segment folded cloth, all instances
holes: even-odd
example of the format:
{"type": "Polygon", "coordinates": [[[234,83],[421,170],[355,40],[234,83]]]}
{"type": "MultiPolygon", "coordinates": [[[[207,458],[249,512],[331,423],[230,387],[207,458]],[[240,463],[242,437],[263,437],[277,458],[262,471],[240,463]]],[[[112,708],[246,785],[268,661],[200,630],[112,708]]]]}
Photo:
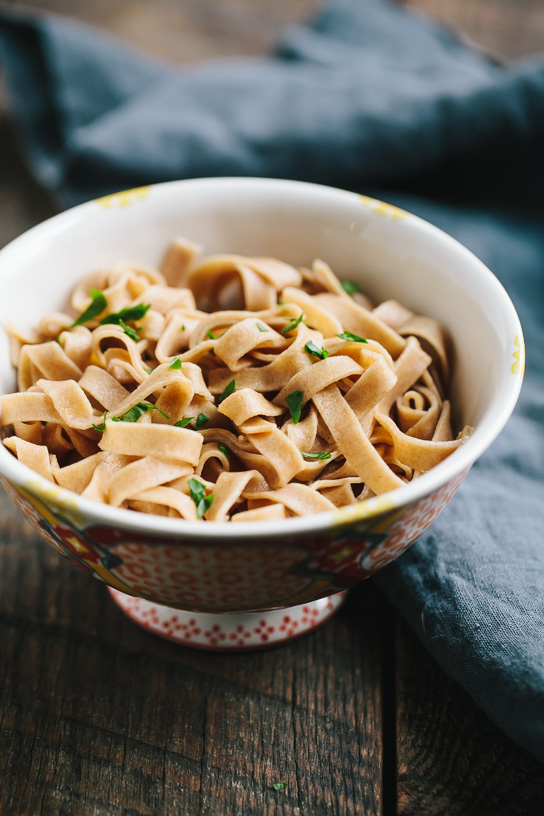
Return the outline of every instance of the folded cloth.
{"type": "Polygon", "coordinates": [[[332,184],[381,196],[427,218],[466,244],[493,269],[513,297],[524,325],[528,347],[527,377],[518,408],[503,434],[474,467],[455,498],[432,528],[400,559],[377,576],[380,585],[405,614],[435,658],[510,735],[544,761],[544,335],[541,324],[544,313],[544,64],[535,61],[507,67],[493,62],[438,25],[384,0],[335,0],[307,26],[290,28],[270,58],[211,62],[195,67],[177,67],[142,57],[101,34],[57,18],[0,11],[0,53],[20,140],[35,176],[65,205],[131,186],[184,177],[239,174],[294,178],[332,184]]]}

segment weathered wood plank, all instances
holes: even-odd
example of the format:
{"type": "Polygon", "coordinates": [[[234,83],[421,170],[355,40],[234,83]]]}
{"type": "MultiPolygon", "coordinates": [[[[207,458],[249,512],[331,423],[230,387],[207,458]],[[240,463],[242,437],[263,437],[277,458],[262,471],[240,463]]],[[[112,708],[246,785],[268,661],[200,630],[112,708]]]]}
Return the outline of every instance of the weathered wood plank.
{"type": "Polygon", "coordinates": [[[222,656],[188,650],[162,641],[132,625],[110,601],[103,586],[66,563],[35,535],[2,493],[0,500],[0,574],[3,580],[0,601],[0,802],[6,813],[133,814],[306,814],[370,814],[381,814],[381,609],[370,586],[353,599],[337,620],[308,637],[283,648],[247,654],[222,656]],[[276,781],[289,782],[286,791],[272,790],[276,781]],[[357,621],[363,617],[369,622],[362,633],[357,621]]]}

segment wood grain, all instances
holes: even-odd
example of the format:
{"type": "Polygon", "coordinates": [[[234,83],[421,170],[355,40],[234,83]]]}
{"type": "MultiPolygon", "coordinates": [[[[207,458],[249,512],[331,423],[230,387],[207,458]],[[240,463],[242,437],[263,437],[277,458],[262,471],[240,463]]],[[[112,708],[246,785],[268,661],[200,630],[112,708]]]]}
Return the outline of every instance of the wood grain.
{"type": "MultiPolygon", "coordinates": [[[[541,767],[499,731],[458,687],[446,678],[370,583],[354,592],[343,611],[322,629],[285,647],[242,655],[213,655],[163,642],[130,623],[110,601],[103,586],[68,564],[42,541],[0,491],[0,815],[5,816],[153,816],[157,814],[197,816],[330,816],[529,816],[541,812],[544,790],[541,767]],[[276,781],[287,781],[287,790],[274,791],[276,781]]],[[[102,27],[150,53],[185,62],[208,57],[266,52],[285,24],[302,20],[321,4],[315,0],[169,0],[72,3],[68,0],[34,0],[33,6],[70,15],[102,27]]],[[[518,46],[526,54],[542,33],[541,6],[526,0],[514,5],[502,0],[410,0],[411,5],[435,12],[502,54],[511,55],[518,46]],[[512,14],[522,8],[528,13],[514,24],[512,14]],[[531,32],[532,41],[520,39],[519,27],[531,32]]],[[[53,212],[52,204],[25,171],[4,116],[0,117],[0,246],[53,212]]]]}
{"type": "Polygon", "coordinates": [[[287,647],[248,654],[219,656],[186,649],[162,641],[131,624],[110,601],[103,586],[64,561],[38,537],[2,494],[0,632],[2,659],[0,670],[0,813],[5,814],[159,814],[337,814],[381,814],[382,700],[381,643],[386,635],[379,610],[384,606],[370,584],[355,596],[334,623],[287,647]],[[275,792],[273,782],[287,781],[288,789],[275,792]]]}

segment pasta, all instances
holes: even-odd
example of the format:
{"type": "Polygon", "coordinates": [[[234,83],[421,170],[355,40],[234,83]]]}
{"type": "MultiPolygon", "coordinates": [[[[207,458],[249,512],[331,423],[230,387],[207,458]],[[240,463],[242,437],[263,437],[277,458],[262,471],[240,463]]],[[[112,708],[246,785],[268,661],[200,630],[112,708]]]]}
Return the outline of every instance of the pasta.
{"type": "Polygon", "coordinates": [[[200,259],[200,248],[180,238],[169,247],[160,271],[125,263],[86,276],[75,288],[70,302],[78,317],[59,312],[45,316],[31,335],[9,326],[12,360],[18,375],[18,392],[0,397],[0,419],[4,444],[16,457],[46,479],[87,498],[129,510],[191,520],[222,521],[262,521],[333,510],[406,485],[450,455],[471,433],[467,426],[454,438],[450,421],[450,402],[444,397],[449,373],[444,331],[434,319],[417,315],[392,299],[374,307],[351,281],[341,283],[325,262],[316,259],[310,268],[297,268],[275,259],[224,255],[200,259]]]}

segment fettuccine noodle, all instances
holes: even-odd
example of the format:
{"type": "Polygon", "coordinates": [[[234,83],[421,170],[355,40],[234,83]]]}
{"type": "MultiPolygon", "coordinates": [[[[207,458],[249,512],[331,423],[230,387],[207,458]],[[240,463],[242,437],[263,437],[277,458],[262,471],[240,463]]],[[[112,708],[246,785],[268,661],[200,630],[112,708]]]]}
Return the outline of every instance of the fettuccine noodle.
{"type": "Polygon", "coordinates": [[[168,250],[160,272],[127,263],[85,276],[71,296],[77,319],[59,311],[43,318],[32,335],[9,328],[13,364],[18,374],[18,392],[0,397],[0,425],[5,426],[3,444],[23,463],[48,480],[85,497],[129,510],[192,520],[223,521],[260,521],[332,510],[401,487],[449,456],[470,434],[468,426],[454,439],[450,422],[450,404],[444,396],[449,374],[444,331],[434,319],[417,315],[392,299],[374,308],[350,281],[342,284],[323,260],[301,270],[275,259],[225,255],[199,259],[199,247],[180,238],[168,250]]]}

